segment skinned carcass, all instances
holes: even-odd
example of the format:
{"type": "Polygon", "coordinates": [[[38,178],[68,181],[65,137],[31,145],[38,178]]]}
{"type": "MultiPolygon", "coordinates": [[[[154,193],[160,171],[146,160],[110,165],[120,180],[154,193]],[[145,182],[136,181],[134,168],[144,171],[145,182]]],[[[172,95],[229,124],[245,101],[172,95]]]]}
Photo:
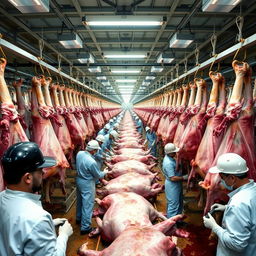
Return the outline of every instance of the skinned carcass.
{"type": "MultiPolygon", "coordinates": [[[[22,127],[19,120],[19,116],[17,111],[13,103],[7,86],[5,80],[4,76],[5,68],[7,63],[6,59],[2,58],[0,60],[0,97],[1,105],[0,109],[1,113],[0,126],[0,159],[9,146],[15,143],[21,142],[28,141],[26,134],[22,127]]],[[[0,192],[5,188],[2,174],[1,164],[0,167],[0,192]]]]}
{"type": "Polygon", "coordinates": [[[158,183],[154,183],[157,177],[156,178],[157,174],[146,175],[138,174],[140,173],[129,172],[109,181],[103,180],[102,179],[102,183],[106,186],[101,189],[102,190],[97,190],[97,194],[101,196],[105,196],[111,194],[119,192],[133,192],[138,194],[146,198],[150,198],[155,196],[162,191],[163,187],[163,186],[158,183]]]}
{"type": "Polygon", "coordinates": [[[133,256],[137,255],[150,256],[181,256],[182,252],[181,251],[172,240],[171,236],[188,237],[188,233],[175,227],[175,223],[183,218],[181,214],[171,218],[153,226],[149,227],[137,227],[135,226],[128,228],[119,235],[110,246],[102,251],[87,250],[87,243],[83,244],[78,250],[78,255],[83,256],[133,256]]]}
{"type": "Polygon", "coordinates": [[[94,235],[101,233],[102,238],[106,241],[111,242],[117,238],[124,230],[131,226],[143,227],[144,226],[152,226],[152,221],[158,218],[162,220],[168,219],[161,213],[156,210],[151,203],[141,196],[135,193],[131,192],[119,192],[121,193],[116,193],[106,196],[103,200],[95,199],[99,206],[99,208],[94,211],[94,216],[104,215],[103,220],[96,216],[96,221],[98,226],[97,230],[93,232],[93,236],[94,235]]]}
{"type": "Polygon", "coordinates": [[[131,154],[131,153],[139,155],[148,155],[150,153],[150,149],[146,151],[142,149],[132,148],[120,148],[122,149],[114,150],[113,148],[113,153],[116,154],[131,154]]]}
{"type": "Polygon", "coordinates": [[[119,162],[113,165],[106,163],[106,164],[110,170],[109,172],[108,170],[108,176],[112,178],[115,178],[129,172],[135,172],[144,175],[148,175],[153,173],[150,170],[157,164],[155,163],[151,165],[147,165],[141,162],[134,160],[128,160],[126,161],[119,162]]]}
{"type": "Polygon", "coordinates": [[[129,153],[124,153],[126,154],[116,155],[112,157],[111,158],[111,162],[114,163],[130,160],[135,160],[146,164],[150,164],[152,161],[157,160],[157,158],[151,155],[140,155],[132,153],[128,154],[129,153]]]}
{"type": "Polygon", "coordinates": [[[142,145],[138,142],[134,142],[126,141],[127,142],[118,143],[116,144],[115,149],[126,148],[137,148],[144,149],[145,147],[146,146],[142,145]]]}

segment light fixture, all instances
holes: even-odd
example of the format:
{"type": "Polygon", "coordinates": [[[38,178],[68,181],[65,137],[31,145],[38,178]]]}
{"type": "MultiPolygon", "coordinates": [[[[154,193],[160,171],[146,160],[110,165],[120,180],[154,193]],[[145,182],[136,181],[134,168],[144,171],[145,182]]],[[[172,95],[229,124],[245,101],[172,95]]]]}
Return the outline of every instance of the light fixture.
{"type": "Polygon", "coordinates": [[[155,78],[155,76],[146,76],[145,80],[154,80],[155,78]]]}
{"type": "Polygon", "coordinates": [[[142,71],[138,70],[111,70],[112,73],[139,73],[142,71]]]}
{"type": "Polygon", "coordinates": [[[147,86],[150,85],[150,82],[143,81],[142,84],[143,86],[147,86]]]}
{"type": "Polygon", "coordinates": [[[174,55],[171,53],[161,53],[158,58],[157,61],[157,63],[171,63],[174,59],[174,55]]]}
{"type": "Polygon", "coordinates": [[[93,58],[92,54],[88,53],[83,54],[79,53],[77,56],[79,62],[82,63],[95,63],[94,56],[93,58]]]}
{"type": "Polygon", "coordinates": [[[107,80],[106,76],[100,76],[96,77],[96,79],[101,80],[107,80]]]}
{"type": "Polygon", "coordinates": [[[83,48],[83,43],[80,37],[75,33],[71,32],[72,33],[64,33],[59,35],[58,38],[59,42],[66,48],[68,49],[79,48],[83,48]]]}
{"type": "Polygon", "coordinates": [[[187,48],[194,40],[194,35],[190,34],[178,33],[178,32],[174,34],[174,35],[171,39],[169,43],[169,47],[172,48],[187,48]]]}
{"type": "Polygon", "coordinates": [[[132,55],[123,55],[119,54],[121,55],[115,54],[110,54],[108,55],[104,55],[104,57],[111,59],[137,59],[144,58],[147,56],[145,55],[138,55],[140,54],[134,55],[136,54],[132,55]]]}
{"type": "Polygon", "coordinates": [[[151,68],[151,72],[162,72],[163,71],[163,67],[159,66],[152,66],[151,68]]]}
{"type": "Polygon", "coordinates": [[[92,67],[88,68],[89,72],[94,73],[100,73],[101,72],[101,68],[98,66],[94,67],[92,67]]]}
{"type": "Polygon", "coordinates": [[[49,12],[49,0],[8,0],[11,4],[15,6],[21,13],[34,13],[49,12]]]}
{"type": "Polygon", "coordinates": [[[202,11],[205,12],[226,12],[226,13],[231,11],[237,4],[241,2],[241,0],[203,0],[202,3],[202,11]]]}
{"type": "Polygon", "coordinates": [[[126,83],[135,82],[138,80],[134,79],[117,79],[116,82],[121,83],[126,83]]]}
{"type": "Polygon", "coordinates": [[[134,88],[134,85],[118,85],[118,88],[134,88]]]}

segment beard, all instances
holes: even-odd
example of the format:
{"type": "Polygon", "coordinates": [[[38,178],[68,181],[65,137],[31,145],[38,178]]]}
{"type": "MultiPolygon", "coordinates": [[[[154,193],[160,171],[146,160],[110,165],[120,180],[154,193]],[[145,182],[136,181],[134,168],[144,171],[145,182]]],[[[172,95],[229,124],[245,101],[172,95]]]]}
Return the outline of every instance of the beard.
{"type": "Polygon", "coordinates": [[[42,188],[42,183],[40,183],[33,175],[33,179],[32,192],[35,193],[41,192],[42,188]]]}

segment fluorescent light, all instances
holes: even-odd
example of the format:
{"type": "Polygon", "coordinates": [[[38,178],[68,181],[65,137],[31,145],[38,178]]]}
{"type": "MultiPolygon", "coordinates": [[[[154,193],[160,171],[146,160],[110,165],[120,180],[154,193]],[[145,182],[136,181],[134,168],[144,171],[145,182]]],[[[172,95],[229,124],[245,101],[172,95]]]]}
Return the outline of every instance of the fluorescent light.
{"type": "Polygon", "coordinates": [[[151,68],[151,72],[162,72],[163,71],[163,67],[159,66],[160,67],[156,66],[152,66],[151,68]]]}
{"type": "Polygon", "coordinates": [[[58,37],[59,42],[66,48],[68,49],[79,48],[83,48],[83,43],[80,37],[75,33],[69,33],[67,34],[60,34],[58,37]]]}
{"type": "Polygon", "coordinates": [[[96,79],[101,80],[107,80],[106,76],[100,76],[96,77],[96,79]]]}
{"type": "Polygon", "coordinates": [[[8,0],[11,4],[15,6],[21,13],[34,13],[49,12],[49,0],[8,0]]]}
{"type": "Polygon", "coordinates": [[[146,76],[145,80],[154,80],[155,78],[155,76],[146,76]]]}
{"type": "Polygon", "coordinates": [[[98,66],[96,67],[92,67],[88,68],[89,72],[96,73],[100,73],[101,72],[101,68],[98,66]]]}
{"type": "Polygon", "coordinates": [[[202,11],[205,12],[230,12],[237,4],[241,2],[241,0],[203,0],[202,3],[202,11]]]}
{"type": "Polygon", "coordinates": [[[142,71],[138,70],[111,70],[112,73],[139,73],[142,71]]]}
{"type": "Polygon", "coordinates": [[[142,84],[143,86],[147,86],[150,85],[150,82],[143,81],[142,84]]]}
{"type": "Polygon", "coordinates": [[[112,59],[137,59],[144,58],[147,56],[145,55],[104,55],[104,57],[112,59]]]}
{"type": "Polygon", "coordinates": [[[90,26],[118,26],[116,27],[123,26],[130,26],[128,27],[135,26],[159,26],[163,24],[163,22],[161,21],[87,21],[86,24],[90,26]]]}
{"type": "Polygon", "coordinates": [[[175,33],[173,37],[171,39],[169,45],[170,48],[187,48],[194,40],[194,36],[191,34],[175,33]]]}
{"type": "Polygon", "coordinates": [[[121,83],[126,83],[135,82],[138,80],[134,79],[117,79],[116,82],[121,83]]]}
{"type": "Polygon", "coordinates": [[[122,85],[118,85],[118,88],[134,88],[134,86],[132,85],[127,85],[129,86],[124,85],[120,86],[122,85]]]}
{"type": "Polygon", "coordinates": [[[174,59],[174,55],[170,53],[161,53],[158,58],[157,61],[157,63],[171,63],[174,59]]]}
{"type": "Polygon", "coordinates": [[[79,62],[82,63],[95,63],[94,57],[91,55],[93,54],[87,53],[83,54],[78,54],[77,57],[79,62]]]}

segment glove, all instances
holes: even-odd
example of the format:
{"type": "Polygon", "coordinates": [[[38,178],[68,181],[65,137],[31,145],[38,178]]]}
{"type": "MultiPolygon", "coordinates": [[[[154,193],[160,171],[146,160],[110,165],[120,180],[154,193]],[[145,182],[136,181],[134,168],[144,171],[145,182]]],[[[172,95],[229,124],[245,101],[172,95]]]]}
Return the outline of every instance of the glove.
{"type": "Polygon", "coordinates": [[[219,226],[216,222],[215,220],[209,212],[206,217],[205,215],[203,218],[204,226],[207,228],[212,229],[217,226],[219,226]]]}
{"type": "Polygon", "coordinates": [[[62,224],[66,221],[68,220],[65,218],[56,218],[52,220],[54,221],[53,222],[54,226],[57,226],[62,224]]]}
{"type": "Polygon", "coordinates": [[[107,162],[108,161],[111,161],[111,158],[110,157],[106,157],[107,162]]]}
{"type": "Polygon", "coordinates": [[[69,237],[70,236],[73,234],[73,229],[71,225],[68,221],[64,221],[66,222],[61,226],[59,228],[59,235],[65,235],[69,237]]]}
{"type": "Polygon", "coordinates": [[[188,180],[188,174],[182,176],[183,180],[188,180]]]}
{"type": "Polygon", "coordinates": [[[226,205],[218,204],[220,203],[216,203],[211,206],[211,210],[215,209],[213,210],[217,211],[225,211],[226,205]]]}
{"type": "Polygon", "coordinates": [[[106,167],[103,171],[104,174],[107,174],[108,172],[108,168],[106,167]]]}

